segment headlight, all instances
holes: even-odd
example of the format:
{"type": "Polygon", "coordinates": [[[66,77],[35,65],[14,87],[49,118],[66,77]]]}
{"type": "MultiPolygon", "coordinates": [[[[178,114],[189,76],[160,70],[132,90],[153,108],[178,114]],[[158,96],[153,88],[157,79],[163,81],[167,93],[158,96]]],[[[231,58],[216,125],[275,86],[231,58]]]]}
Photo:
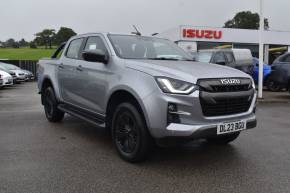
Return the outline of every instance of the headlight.
{"type": "Polygon", "coordinates": [[[195,85],[191,83],[186,82],[178,80],[165,77],[156,77],[156,80],[160,88],[164,93],[179,94],[189,94],[196,90],[197,90],[198,87],[195,85]]]}
{"type": "Polygon", "coordinates": [[[253,89],[256,89],[256,86],[254,81],[253,78],[251,78],[252,86],[253,89]]]}

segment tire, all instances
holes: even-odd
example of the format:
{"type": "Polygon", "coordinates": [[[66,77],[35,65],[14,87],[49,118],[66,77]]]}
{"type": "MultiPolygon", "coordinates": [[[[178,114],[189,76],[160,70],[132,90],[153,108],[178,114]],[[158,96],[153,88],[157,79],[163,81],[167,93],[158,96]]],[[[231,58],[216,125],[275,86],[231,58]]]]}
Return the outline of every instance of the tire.
{"type": "Polygon", "coordinates": [[[269,91],[274,92],[278,92],[282,90],[281,86],[280,86],[273,81],[271,77],[268,77],[265,81],[265,85],[269,91]]]}
{"type": "Polygon", "coordinates": [[[129,162],[138,162],[143,161],[146,157],[153,141],[149,133],[144,119],[142,115],[133,104],[127,103],[122,103],[118,105],[113,115],[111,131],[113,141],[119,155],[123,159],[129,162]]]}
{"type": "Polygon", "coordinates": [[[43,95],[43,103],[46,117],[48,121],[53,122],[59,122],[63,119],[64,115],[64,112],[60,111],[57,107],[58,104],[56,99],[54,91],[52,87],[48,87],[44,90],[43,95]]]}
{"type": "Polygon", "coordinates": [[[225,145],[233,141],[238,138],[238,137],[240,133],[241,132],[236,132],[238,133],[229,134],[221,136],[219,136],[211,138],[207,138],[207,142],[209,142],[211,144],[225,145]]]}

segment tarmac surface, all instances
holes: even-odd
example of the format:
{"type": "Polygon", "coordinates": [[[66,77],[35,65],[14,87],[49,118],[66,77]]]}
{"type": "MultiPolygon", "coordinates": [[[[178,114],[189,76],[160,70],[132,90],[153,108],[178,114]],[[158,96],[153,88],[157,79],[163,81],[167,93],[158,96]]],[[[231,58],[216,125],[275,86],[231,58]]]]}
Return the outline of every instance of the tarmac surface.
{"type": "Polygon", "coordinates": [[[278,103],[262,103],[258,105],[257,115],[258,119],[258,127],[254,129],[243,132],[238,139],[228,146],[211,146],[202,141],[196,141],[180,147],[160,148],[153,151],[147,161],[137,164],[131,164],[124,161],[119,158],[112,144],[110,137],[107,132],[73,117],[67,115],[63,122],[55,124],[47,122],[40,101],[40,97],[37,93],[36,83],[25,83],[0,90],[0,193],[36,193],[40,192],[47,193],[86,193],[109,192],[146,192],[150,193],[157,192],[169,193],[173,192],[218,193],[222,192],[241,193],[290,193],[290,104],[278,103]]]}
{"type": "Polygon", "coordinates": [[[264,91],[263,94],[263,99],[258,99],[258,103],[286,103],[290,104],[290,94],[289,92],[284,90],[285,91],[280,92],[276,92],[264,91]]]}

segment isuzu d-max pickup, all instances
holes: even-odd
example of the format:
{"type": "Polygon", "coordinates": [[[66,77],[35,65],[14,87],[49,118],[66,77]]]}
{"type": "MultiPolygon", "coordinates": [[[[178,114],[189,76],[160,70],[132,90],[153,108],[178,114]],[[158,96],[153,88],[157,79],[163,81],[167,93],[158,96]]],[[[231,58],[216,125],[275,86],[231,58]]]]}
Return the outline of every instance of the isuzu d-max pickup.
{"type": "Polygon", "coordinates": [[[62,121],[65,113],[72,115],[99,126],[107,128],[111,131],[112,138],[117,151],[122,158],[131,162],[135,162],[143,160],[154,143],[159,140],[172,138],[185,139],[206,139],[209,143],[226,144],[236,139],[243,130],[254,128],[256,124],[255,108],[256,104],[256,91],[252,78],[247,74],[235,69],[223,66],[192,61],[192,57],[172,42],[164,39],[135,35],[124,35],[108,33],[93,33],[74,36],[66,43],[62,44],[51,58],[39,60],[38,79],[38,86],[47,119],[52,122],[62,121]]]}

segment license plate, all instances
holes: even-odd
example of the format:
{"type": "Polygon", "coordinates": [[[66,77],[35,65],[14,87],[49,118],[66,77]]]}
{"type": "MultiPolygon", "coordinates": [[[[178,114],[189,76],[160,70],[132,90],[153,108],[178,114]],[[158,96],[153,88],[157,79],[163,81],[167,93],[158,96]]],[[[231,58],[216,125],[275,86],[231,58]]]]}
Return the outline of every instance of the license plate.
{"type": "Polygon", "coordinates": [[[246,128],[246,122],[245,120],[241,120],[241,121],[232,122],[222,123],[217,125],[217,135],[219,135],[229,133],[235,132],[243,130],[247,129],[246,128]]]}

